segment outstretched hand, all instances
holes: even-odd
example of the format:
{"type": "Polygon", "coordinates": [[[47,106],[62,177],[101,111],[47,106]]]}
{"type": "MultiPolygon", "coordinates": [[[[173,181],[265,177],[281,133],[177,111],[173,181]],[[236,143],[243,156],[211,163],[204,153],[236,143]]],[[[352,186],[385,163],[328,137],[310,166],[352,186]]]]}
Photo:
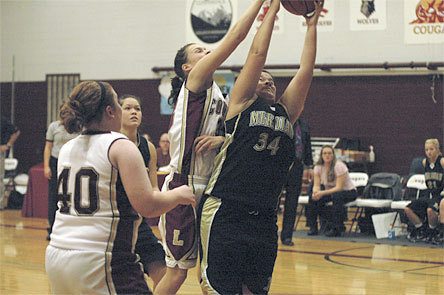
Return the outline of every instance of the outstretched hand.
{"type": "Polygon", "coordinates": [[[318,21],[318,20],[323,9],[324,1],[325,0],[316,0],[314,1],[315,5],[315,10],[314,14],[308,17],[305,17],[307,26],[317,25],[318,21]]]}
{"type": "Polygon", "coordinates": [[[278,12],[280,8],[280,2],[282,1],[278,0],[271,0],[270,7],[269,9],[273,9],[274,11],[278,12]]]}
{"type": "Polygon", "coordinates": [[[204,135],[197,137],[195,140],[195,149],[196,153],[202,153],[211,150],[216,149],[220,147],[224,141],[225,137],[221,136],[215,136],[204,135]]]}
{"type": "Polygon", "coordinates": [[[182,185],[182,186],[176,188],[171,191],[174,192],[177,199],[177,203],[180,205],[192,205],[194,208],[196,205],[196,198],[192,191],[190,187],[186,185],[182,185]]]}

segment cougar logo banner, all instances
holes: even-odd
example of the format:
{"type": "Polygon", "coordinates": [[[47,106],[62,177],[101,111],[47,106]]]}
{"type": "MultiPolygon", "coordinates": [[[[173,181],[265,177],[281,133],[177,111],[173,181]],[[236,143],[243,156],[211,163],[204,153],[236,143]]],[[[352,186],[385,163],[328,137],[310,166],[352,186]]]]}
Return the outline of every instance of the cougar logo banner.
{"type": "Polygon", "coordinates": [[[376,30],[385,30],[387,21],[386,22],[387,16],[386,12],[387,8],[387,0],[355,0],[349,1],[350,9],[350,29],[353,31],[376,30]]]}
{"type": "Polygon", "coordinates": [[[405,24],[405,43],[410,44],[444,43],[444,0],[404,0],[405,6],[404,10],[405,18],[404,20],[405,24]]]}
{"type": "MultiPolygon", "coordinates": [[[[259,28],[262,23],[265,16],[270,6],[271,2],[270,0],[265,0],[261,10],[258,15],[255,22],[255,26],[256,30],[259,28]]],[[[273,30],[273,34],[282,34],[284,30],[283,20],[285,13],[281,10],[276,17],[274,26],[273,30]]],[[[250,34],[254,36],[255,35],[255,31],[254,30],[250,30],[250,34]]]]}
{"type": "Polygon", "coordinates": [[[187,41],[203,44],[215,45],[223,39],[234,22],[234,12],[237,7],[237,0],[188,0],[186,13],[187,41]]]}

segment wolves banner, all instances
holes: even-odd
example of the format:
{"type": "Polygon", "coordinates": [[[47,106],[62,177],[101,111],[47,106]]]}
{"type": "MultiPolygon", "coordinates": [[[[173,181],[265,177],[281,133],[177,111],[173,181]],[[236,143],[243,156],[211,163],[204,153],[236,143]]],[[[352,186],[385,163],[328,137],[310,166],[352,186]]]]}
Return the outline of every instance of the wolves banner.
{"type": "MultiPolygon", "coordinates": [[[[334,13],[335,4],[335,0],[328,0],[324,2],[324,6],[320,16],[319,19],[317,27],[318,28],[318,32],[330,32],[334,31],[335,14],[334,13]]],[[[305,20],[303,17],[299,17],[300,21],[301,19],[300,26],[300,31],[305,33],[307,29],[305,20]]]]}
{"type": "Polygon", "coordinates": [[[353,31],[376,30],[386,30],[386,12],[387,0],[352,0],[349,2],[350,6],[350,29],[353,31]]]}
{"type": "Polygon", "coordinates": [[[444,43],[444,0],[404,0],[404,34],[405,44],[419,44],[440,43],[444,43]]]}

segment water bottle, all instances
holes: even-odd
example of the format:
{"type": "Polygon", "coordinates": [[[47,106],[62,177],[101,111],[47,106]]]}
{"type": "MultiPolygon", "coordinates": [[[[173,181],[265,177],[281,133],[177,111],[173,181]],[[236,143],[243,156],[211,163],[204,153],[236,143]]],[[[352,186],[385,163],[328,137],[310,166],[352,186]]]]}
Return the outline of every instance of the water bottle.
{"type": "Polygon", "coordinates": [[[395,231],[394,229],[390,229],[388,232],[388,239],[394,240],[396,238],[395,231]]]}
{"type": "Polygon", "coordinates": [[[375,162],[375,157],[374,148],[371,144],[369,147],[370,151],[369,152],[369,162],[371,163],[375,162]]]}

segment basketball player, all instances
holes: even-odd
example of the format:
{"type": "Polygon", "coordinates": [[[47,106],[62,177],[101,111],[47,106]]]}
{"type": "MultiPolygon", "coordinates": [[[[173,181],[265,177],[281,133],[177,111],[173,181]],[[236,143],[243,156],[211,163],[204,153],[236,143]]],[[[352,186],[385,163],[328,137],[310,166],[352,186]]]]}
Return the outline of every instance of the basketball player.
{"type": "Polygon", "coordinates": [[[425,168],[425,179],[426,185],[430,192],[432,198],[429,202],[429,205],[427,209],[427,215],[429,226],[428,236],[426,241],[438,245],[443,243],[444,218],[443,214],[440,214],[440,210],[444,205],[443,197],[444,191],[444,158],[441,153],[438,139],[427,139],[425,142],[425,152],[427,157],[422,161],[425,168]]]}
{"type": "MultiPolygon", "coordinates": [[[[224,38],[218,47],[211,51],[197,44],[189,44],[180,49],[175,57],[174,66],[176,76],[172,81],[173,89],[170,98],[170,102],[175,108],[169,133],[171,162],[171,173],[167,176],[162,190],[168,190],[184,184],[190,185],[197,197],[201,195],[207,184],[213,168],[214,159],[224,139],[224,123],[227,107],[227,103],[221,91],[212,78],[217,69],[230,55],[247,35],[264,1],[252,1],[250,6],[224,38]]],[[[188,270],[196,265],[197,257],[197,238],[195,212],[193,206],[179,206],[161,217],[159,225],[166,254],[167,272],[156,288],[156,294],[175,294],[183,283],[186,278],[188,270]]]]}
{"type": "Polygon", "coordinates": [[[316,53],[316,27],[323,3],[316,3],[316,12],[312,18],[306,19],[307,31],[299,69],[282,96],[276,103],[276,89],[271,75],[263,70],[273,29],[274,21],[281,2],[273,0],[261,26],[255,36],[243,69],[236,81],[231,95],[226,122],[226,139],[216,159],[216,165],[205,193],[200,221],[201,259],[201,285],[203,293],[234,294],[250,293],[257,294],[268,293],[277,252],[277,210],[278,198],[290,166],[294,159],[293,125],[302,111],[312,78],[316,53]]]}
{"type": "MultiPolygon", "coordinates": [[[[128,137],[138,148],[144,160],[145,165],[153,191],[159,191],[157,176],[157,156],[155,146],[145,138],[138,133],[138,129],[141,123],[142,116],[141,101],[137,96],[131,95],[124,95],[119,98],[119,102],[122,108],[122,126],[120,132],[128,137]]],[[[159,281],[164,275],[166,271],[165,258],[165,254],[162,245],[152,231],[145,217],[139,227],[137,241],[135,251],[140,257],[141,262],[144,267],[144,272],[153,280],[153,289],[155,289],[159,281]]]]}
{"type": "Polygon", "coordinates": [[[65,144],[61,149],[58,162],[59,209],[57,212],[50,243],[46,250],[46,269],[53,294],[146,294],[151,293],[146,283],[138,257],[134,252],[137,233],[141,218],[137,212],[147,217],[159,215],[173,208],[179,204],[190,205],[195,204],[195,198],[190,189],[184,186],[166,193],[156,192],[152,190],[141,154],[135,145],[125,136],[117,132],[121,127],[122,110],[117,100],[117,96],[110,84],[102,82],[86,81],[76,85],[62,109],[64,126],[69,133],[79,132],[83,130],[82,134],[65,144]]]}

